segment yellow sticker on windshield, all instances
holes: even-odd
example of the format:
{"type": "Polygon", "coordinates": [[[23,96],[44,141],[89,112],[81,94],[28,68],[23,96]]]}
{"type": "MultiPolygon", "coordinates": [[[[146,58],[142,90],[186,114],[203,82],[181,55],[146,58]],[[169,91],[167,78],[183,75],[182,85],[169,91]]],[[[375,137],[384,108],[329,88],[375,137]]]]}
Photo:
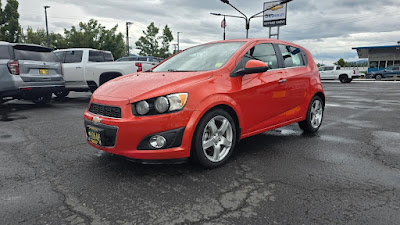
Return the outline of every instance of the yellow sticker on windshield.
{"type": "Polygon", "coordinates": [[[216,63],[215,66],[215,68],[219,68],[224,64],[222,63],[216,63]]]}

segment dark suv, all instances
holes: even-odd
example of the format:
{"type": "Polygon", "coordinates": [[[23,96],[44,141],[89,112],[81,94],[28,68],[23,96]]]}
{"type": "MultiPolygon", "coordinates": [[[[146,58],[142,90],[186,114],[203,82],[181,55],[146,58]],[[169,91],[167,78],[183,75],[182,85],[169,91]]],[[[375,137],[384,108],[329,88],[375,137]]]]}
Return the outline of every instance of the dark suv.
{"type": "Polygon", "coordinates": [[[57,56],[52,51],[53,49],[37,45],[23,44],[0,42],[0,104],[7,100],[18,99],[32,100],[35,104],[45,104],[51,100],[52,93],[58,91],[66,85],[62,74],[62,66],[57,56]]]}
{"type": "Polygon", "coordinates": [[[393,79],[400,78],[400,66],[392,66],[394,67],[389,67],[383,70],[377,71],[372,72],[371,74],[372,76],[370,77],[377,79],[375,80],[389,79],[393,79]]]}

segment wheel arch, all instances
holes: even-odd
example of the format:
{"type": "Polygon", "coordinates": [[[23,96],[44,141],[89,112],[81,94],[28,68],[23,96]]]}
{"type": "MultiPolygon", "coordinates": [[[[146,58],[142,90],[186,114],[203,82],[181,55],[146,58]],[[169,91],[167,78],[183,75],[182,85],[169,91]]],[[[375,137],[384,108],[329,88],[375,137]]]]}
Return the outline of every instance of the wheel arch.
{"type": "Polygon", "coordinates": [[[108,71],[110,72],[105,72],[101,74],[100,73],[98,86],[100,86],[108,81],[121,76],[123,75],[119,72],[113,71],[108,71]]]}

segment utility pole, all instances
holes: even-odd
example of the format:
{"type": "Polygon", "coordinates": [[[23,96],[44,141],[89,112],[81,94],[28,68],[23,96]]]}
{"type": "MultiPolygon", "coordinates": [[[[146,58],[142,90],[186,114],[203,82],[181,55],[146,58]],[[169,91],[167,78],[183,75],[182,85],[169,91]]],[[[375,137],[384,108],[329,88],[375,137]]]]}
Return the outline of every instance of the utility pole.
{"type": "Polygon", "coordinates": [[[179,34],[183,32],[177,32],[177,52],[181,51],[180,50],[179,45],[179,34]]]}
{"type": "Polygon", "coordinates": [[[45,21],[46,25],[47,41],[47,45],[49,48],[50,44],[49,33],[48,26],[47,11],[48,8],[50,8],[50,6],[44,6],[45,12],[45,21]]]}
{"type": "Polygon", "coordinates": [[[127,55],[128,57],[130,54],[129,39],[129,25],[134,24],[131,22],[126,22],[126,45],[127,51],[126,49],[127,55]]]}

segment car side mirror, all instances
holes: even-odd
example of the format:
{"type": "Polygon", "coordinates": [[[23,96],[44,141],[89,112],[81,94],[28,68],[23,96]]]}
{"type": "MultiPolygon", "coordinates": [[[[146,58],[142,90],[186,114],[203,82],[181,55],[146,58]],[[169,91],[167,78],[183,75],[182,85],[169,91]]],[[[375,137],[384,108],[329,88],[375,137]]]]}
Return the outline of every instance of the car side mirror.
{"type": "Polygon", "coordinates": [[[243,76],[244,75],[249,74],[260,73],[265,72],[269,70],[269,68],[267,64],[261,61],[257,60],[250,60],[246,63],[245,68],[243,68],[238,70],[232,74],[231,73],[231,77],[243,76]]]}

